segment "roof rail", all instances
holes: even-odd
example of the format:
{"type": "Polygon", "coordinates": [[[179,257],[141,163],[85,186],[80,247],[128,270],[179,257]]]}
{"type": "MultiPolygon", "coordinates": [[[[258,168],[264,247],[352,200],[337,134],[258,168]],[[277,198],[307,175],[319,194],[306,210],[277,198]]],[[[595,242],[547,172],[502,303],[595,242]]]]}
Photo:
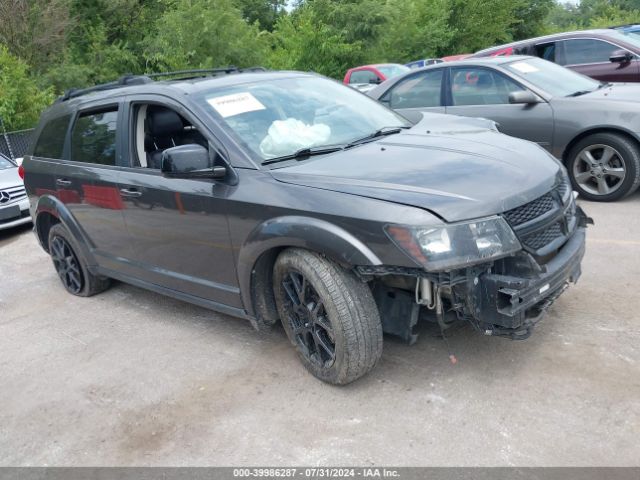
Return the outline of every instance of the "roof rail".
{"type": "Polygon", "coordinates": [[[243,69],[233,66],[223,68],[184,70],[149,74],[137,75],[128,74],[121,77],[115,81],[80,89],[68,89],[62,96],[57,99],[58,103],[94,92],[110,90],[120,88],[125,86],[142,85],[152,83],[157,79],[161,79],[167,77],[178,77],[169,80],[185,80],[195,78],[211,76],[216,76],[222,74],[261,72],[267,71],[265,67],[256,66],[243,69]]]}
{"type": "Polygon", "coordinates": [[[85,95],[89,93],[100,91],[104,91],[124,87],[122,86],[149,84],[153,82],[153,80],[147,76],[143,75],[133,75],[129,74],[121,77],[118,80],[82,89],[69,89],[57,100],[62,101],[66,101],[70,99],[85,95]]]}

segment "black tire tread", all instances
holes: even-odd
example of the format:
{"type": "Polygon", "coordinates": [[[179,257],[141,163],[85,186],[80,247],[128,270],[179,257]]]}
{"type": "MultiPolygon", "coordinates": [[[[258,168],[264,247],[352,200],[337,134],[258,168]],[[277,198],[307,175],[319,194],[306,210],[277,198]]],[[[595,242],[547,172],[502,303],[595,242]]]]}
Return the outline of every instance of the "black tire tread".
{"type": "MultiPolygon", "coordinates": [[[[336,384],[343,385],[354,381],[373,369],[381,357],[383,341],[382,328],[378,310],[369,288],[352,273],[314,252],[296,248],[291,248],[281,253],[275,265],[295,265],[313,282],[314,273],[322,284],[313,286],[318,290],[325,288],[340,318],[340,326],[336,325],[334,319],[331,319],[334,328],[341,328],[345,344],[344,361],[330,377],[318,377],[323,380],[336,384]]],[[[315,376],[319,374],[303,358],[303,363],[315,376]]]]}

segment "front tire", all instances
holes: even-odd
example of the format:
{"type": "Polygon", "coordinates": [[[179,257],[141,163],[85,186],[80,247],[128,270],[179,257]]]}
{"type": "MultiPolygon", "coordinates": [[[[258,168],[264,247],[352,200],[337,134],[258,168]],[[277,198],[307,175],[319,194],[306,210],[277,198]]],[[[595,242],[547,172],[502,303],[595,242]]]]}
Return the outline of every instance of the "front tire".
{"type": "Polygon", "coordinates": [[[611,133],[598,133],[587,137],[578,142],[569,153],[567,167],[573,188],[583,197],[589,200],[606,202],[618,200],[634,192],[640,185],[640,150],[637,144],[622,135],[611,133]]]}
{"type": "Polygon", "coordinates": [[[108,278],[91,274],[87,267],[87,263],[73,238],[62,224],[56,224],[50,230],[48,239],[49,245],[49,251],[56,271],[65,289],[70,293],[76,296],[87,297],[97,294],[107,289],[110,285],[110,279],[108,278]]]}
{"type": "Polygon", "coordinates": [[[369,372],[376,364],[382,354],[382,327],[377,307],[368,286],[350,272],[315,253],[300,249],[289,249],[280,254],[274,268],[274,293],[279,314],[288,337],[296,349],[303,364],[314,376],[328,383],[340,385],[350,383],[369,372]]]}

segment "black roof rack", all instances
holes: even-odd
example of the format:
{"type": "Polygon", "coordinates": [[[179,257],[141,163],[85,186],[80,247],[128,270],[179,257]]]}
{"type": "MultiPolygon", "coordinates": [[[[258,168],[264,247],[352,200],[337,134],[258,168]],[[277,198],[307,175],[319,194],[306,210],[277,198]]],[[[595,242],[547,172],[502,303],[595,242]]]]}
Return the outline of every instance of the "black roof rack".
{"type": "Polygon", "coordinates": [[[125,86],[142,85],[152,83],[157,79],[172,77],[169,81],[184,80],[226,74],[239,73],[262,72],[267,71],[266,68],[257,66],[241,69],[233,66],[222,68],[186,70],[148,74],[138,75],[127,74],[115,81],[80,89],[68,89],[57,101],[62,102],[94,92],[105,91],[120,88],[125,86]]]}

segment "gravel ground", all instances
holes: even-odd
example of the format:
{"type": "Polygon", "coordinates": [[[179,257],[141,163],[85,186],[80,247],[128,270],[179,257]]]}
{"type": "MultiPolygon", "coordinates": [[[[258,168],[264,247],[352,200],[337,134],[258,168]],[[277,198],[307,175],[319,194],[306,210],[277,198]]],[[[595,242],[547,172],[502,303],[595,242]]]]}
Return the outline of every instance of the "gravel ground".
{"type": "Polygon", "coordinates": [[[457,330],[449,340],[459,364],[450,364],[444,344],[427,329],[411,348],[387,336],[382,361],[372,374],[346,387],[333,387],[315,380],[301,367],[280,328],[265,336],[254,332],[248,323],[123,284],[88,300],[65,294],[49,260],[28,228],[0,232],[0,465],[68,466],[135,465],[244,465],[563,466],[635,466],[640,461],[640,194],[626,200],[615,204],[582,203],[597,224],[590,228],[582,279],[559,299],[531,338],[523,342],[484,337],[468,329],[457,330]]]}

